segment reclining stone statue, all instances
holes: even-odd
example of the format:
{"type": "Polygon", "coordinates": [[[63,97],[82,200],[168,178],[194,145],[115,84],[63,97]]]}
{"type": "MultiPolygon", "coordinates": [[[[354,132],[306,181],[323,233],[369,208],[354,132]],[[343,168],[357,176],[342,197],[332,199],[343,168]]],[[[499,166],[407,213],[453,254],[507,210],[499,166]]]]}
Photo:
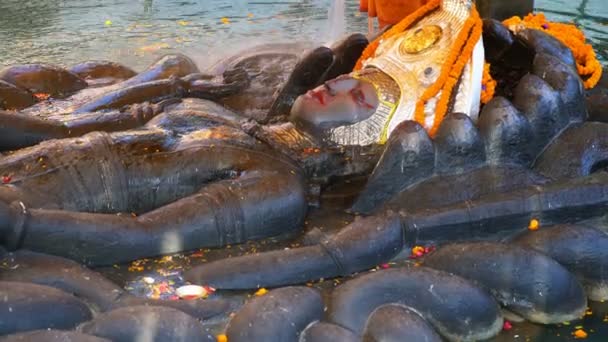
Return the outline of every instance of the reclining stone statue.
{"type": "MultiPolygon", "coordinates": [[[[379,112],[368,107],[369,82],[340,77],[296,101],[292,117],[297,124],[281,123],[265,126],[237,121],[236,116],[216,106],[203,113],[171,111],[157,116],[140,129],[107,134],[97,132],[78,138],[48,141],[6,156],[0,160],[0,173],[11,181],[1,187],[3,203],[3,236],[11,248],[21,247],[68,256],[91,263],[110,263],[207,246],[218,246],[299,230],[306,211],[306,181],[315,176],[361,172],[366,167],[346,164],[339,158],[305,155],[302,151],[312,148],[328,151],[327,128],[336,135],[336,128],[351,129],[353,120],[368,121],[361,113],[374,116],[379,112]],[[328,101],[326,110],[309,111],[320,106],[310,101],[319,94],[328,101]],[[64,250],[59,242],[80,241],[83,245],[64,250]],[[203,203],[204,211],[197,209],[197,203],[203,203]]],[[[486,106],[479,133],[470,118],[457,114],[447,115],[432,141],[420,124],[406,120],[393,127],[383,154],[354,209],[363,213],[371,210],[369,203],[379,203],[434,173],[456,172],[488,163],[494,165],[515,161],[527,166],[543,149],[545,145],[571,122],[580,122],[585,115],[579,78],[562,60],[542,52],[548,46],[560,46],[551,37],[535,35],[525,31],[516,37],[531,44],[521,63],[528,66],[534,74],[524,76],[517,86],[513,102],[499,97],[486,106]],[[506,114],[513,117],[507,126],[490,118],[506,114]],[[539,101],[534,92],[553,100],[539,101]]],[[[505,177],[500,189],[511,189],[536,182],[510,182],[511,177],[505,177]]],[[[488,186],[474,196],[478,198],[495,188],[488,186]]],[[[378,138],[382,131],[375,131],[368,135],[378,138]]],[[[300,81],[296,76],[286,88],[300,81]]],[[[520,49],[522,45],[513,43],[512,49],[520,49]]],[[[425,37],[412,36],[415,42],[425,37]]]]}
{"type": "MultiPolygon", "coordinates": [[[[365,215],[332,235],[315,234],[305,246],[219,260],[197,266],[185,273],[186,280],[223,289],[247,289],[293,285],[366,271],[397,256],[404,248],[429,243],[442,245],[423,261],[423,266],[361,274],[333,291],[327,315],[323,315],[323,302],[316,290],[297,287],[276,290],[245,305],[230,321],[227,330],[230,341],[264,341],[280,335],[294,341],[303,336],[347,336],[353,341],[378,333],[383,323],[394,330],[407,321],[421,333],[456,340],[486,339],[499,332],[503,322],[499,304],[532,322],[550,324],[580,317],[588,301],[606,299],[605,253],[608,239],[600,230],[579,226],[548,227],[603,215],[608,206],[607,123],[588,121],[583,82],[576,71],[574,55],[565,45],[543,31],[530,29],[512,32],[499,21],[479,19],[470,0],[429,1],[406,25],[396,25],[358,69],[347,75],[361,51],[360,35],[342,49],[319,48],[299,62],[264,117],[249,117],[208,101],[188,99],[164,102],[165,97],[141,95],[135,103],[150,100],[153,104],[133,111],[153,114],[143,122],[111,132],[82,131],[78,136],[46,141],[0,156],[0,238],[7,249],[26,249],[72,259],[90,265],[103,265],[204,247],[215,247],[273,236],[288,237],[301,229],[316,189],[331,183],[336,176],[369,175],[367,183],[349,210],[365,215]],[[493,65],[498,83],[496,96],[480,108],[483,54],[493,65]],[[531,220],[541,221],[548,233],[536,237],[511,235],[524,231],[531,220]],[[567,241],[587,241],[593,253],[582,253],[585,243],[574,245],[576,256],[568,256],[567,241]],[[391,312],[396,323],[381,320],[391,312]],[[523,272],[539,267],[545,272],[523,272]]],[[[12,280],[38,282],[30,274],[18,269],[5,272],[12,280]]],[[[87,333],[106,322],[105,316],[80,328],[87,333]]],[[[87,110],[110,109],[90,101],[87,110]]],[[[75,312],[81,312],[81,306],[66,301],[75,312]]],[[[129,314],[121,310],[111,322],[129,314]]],[[[128,103],[113,99],[117,109],[128,103]]],[[[257,82],[248,71],[247,84],[257,82]]]]}

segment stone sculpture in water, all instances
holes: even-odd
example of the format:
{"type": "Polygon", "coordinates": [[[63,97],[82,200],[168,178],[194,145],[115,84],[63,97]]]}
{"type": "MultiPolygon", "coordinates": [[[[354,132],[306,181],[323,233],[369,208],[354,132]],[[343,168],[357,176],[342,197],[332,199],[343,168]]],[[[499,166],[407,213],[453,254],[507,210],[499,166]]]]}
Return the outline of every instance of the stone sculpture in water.
{"type": "MultiPolygon", "coordinates": [[[[286,286],[245,304],[227,325],[229,341],[304,340],[357,340],[416,334],[418,339],[478,340],[495,336],[503,326],[500,305],[532,322],[548,324],[579,318],[588,301],[606,299],[605,254],[608,238],[596,228],[571,223],[603,215],[608,204],[608,139],[607,123],[587,120],[588,102],[580,80],[570,50],[542,31],[524,30],[513,33],[497,21],[484,20],[483,37],[487,59],[498,67],[498,94],[475,115],[474,51],[456,78],[467,79],[454,88],[445,115],[437,121],[432,106],[422,105],[423,122],[415,122],[416,101],[433,82],[416,91],[404,86],[394,95],[413,104],[395,121],[385,121],[362,140],[342,139],[347,131],[374,116],[391,87],[382,59],[347,77],[368,41],[355,34],[332,48],[317,48],[299,60],[294,52],[279,53],[273,48],[225,61],[220,76],[200,74],[195,65],[184,56],[167,57],[138,76],[116,64],[83,64],[68,71],[48,66],[18,66],[1,71],[3,107],[21,112],[3,112],[1,148],[9,151],[0,157],[0,239],[7,250],[0,273],[0,294],[19,307],[17,313],[0,311],[0,333],[9,334],[48,328],[69,330],[78,326],[78,332],[35,332],[8,338],[64,338],[64,333],[80,340],[129,339],[139,333],[123,322],[130,316],[156,321],[158,340],[215,339],[189,316],[207,319],[235,309],[230,301],[186,302],[143,301],[134,297],[78,263],[97,266],[205,247],[216,247],[274,236],[291,236],[301,229],[314,188],[331,183],[335,177],[370,174],[351,211],[365,215],[333,235],[318,235],[303,247],[218,260],[192,268],[184,275],[188,280],[228,290],[286,286]],[[332,291],[328,313],[317,290],[296,286],[316,279],[352,275],[393,259],[402,249],[429,242],[441,245],[417,267],[387,270],[360,275],[332,291]],[[522,233],[533,218],[543,223],[543,231],[522,233]],[[35,309],[46,305],[65,314],[51,317],[35,309]],[[263,68],[265,62],[281,60],[282,72],[263,68]],[[42,92],[56,99],[29,107],[42,92]],[[257,94],[262,94],[256,108],[243,109],[257,94]],[[379,153],[353,159],[362,150],[379,153]],[[88,87],[120,80],[118,84],[96,88],[88,87]],[[91,310],[104,313],[92,319],[91,310]],[[455,108],[472,109],[460,114],[455,108]],[[520,272],[540,268],[543,272],[520,272]]],[[[404,35],[427,44],[442,44],[436,30],[413,27],[404,35]]],[[[467,1],[445,1],[440,12],[469,9],[467,1]]],[[[434,28],[444,24],[431,14],[417,25],[434,28]]],[[[400,40],[387,45],[407,49],[400,40]]]]}

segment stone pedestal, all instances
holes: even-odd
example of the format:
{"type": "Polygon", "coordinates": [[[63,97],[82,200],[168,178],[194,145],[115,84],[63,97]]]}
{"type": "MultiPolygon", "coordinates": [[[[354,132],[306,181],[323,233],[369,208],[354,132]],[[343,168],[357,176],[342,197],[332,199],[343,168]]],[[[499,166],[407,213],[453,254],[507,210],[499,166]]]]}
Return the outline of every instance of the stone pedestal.
{"type": "Polygon", "coordinates": [[[493,18],[501,21],[516,15],[522,17],[533,11],[534,5],[534,0],[476,0],[477,9],[483,18],[493,18]]]}

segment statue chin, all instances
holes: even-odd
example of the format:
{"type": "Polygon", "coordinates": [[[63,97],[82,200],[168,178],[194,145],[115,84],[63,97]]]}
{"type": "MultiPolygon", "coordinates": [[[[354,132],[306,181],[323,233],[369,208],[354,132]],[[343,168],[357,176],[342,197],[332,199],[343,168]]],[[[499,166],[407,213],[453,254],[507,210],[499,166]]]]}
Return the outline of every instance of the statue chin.
{"type": "Polygon", "coordinates": [[[334,109],[320,106],[306,100],[305,96],[300,96],[295,102],[290,115],[290,121],[295,124],[298,128],[306,131],[318,137],[323,137],[327,135],[334,129],[339,127],[351,125],[359,122],[355,115],[344,110],[334,109]]]}

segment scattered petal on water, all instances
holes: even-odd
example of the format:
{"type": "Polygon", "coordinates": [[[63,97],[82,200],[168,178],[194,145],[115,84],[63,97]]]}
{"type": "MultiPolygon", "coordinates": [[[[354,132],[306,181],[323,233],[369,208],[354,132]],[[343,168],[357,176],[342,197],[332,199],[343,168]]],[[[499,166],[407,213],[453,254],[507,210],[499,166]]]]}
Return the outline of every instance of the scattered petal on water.
{"type": "Polygon", "coordinates": [[[193,40],[186,38],[181,37],[177,37],[174,39],[176,43],[181,43],[179,44],[186,42],[190,42],[193,40]]]}
{"type": "Polygon", "coordinates": [[[202,257],[204,256],[204,252],[202,250],[191,254],[190,257],[202,257]]]}
{"type": "Polygon", "coordinates": [[[416,246],[412,248],[411,252],[410,259],[416,259],[420,258],[429,253],[433,252],[436,248],[433,246],[424,247],[422,246],[416,246]]]}
{"type": "Polygon", "coordinates": [[[110,26],[114,23],[110,20],[106,20],[105,22],[105,26],[110,26]]]}
{"type": "Polygon", "coordinates": [[[577,339],[584,339],[588,337],[588,335],[583,329],[579,329],[574,332],[574,337],[577,339]]]}
{"type": "Polygon", "coordinates": [[[212,294],[216,292],[216,288],[215,288],[208,286],[203,286],[203,287],[208,294],[212,294]]]}
{"type": "Polygon", "coordinates": [[[32,95],[36,98],[36,99],[40,101],[44,101],[50,98],[50,94],[46,93],[36,93],[32,95]]]}
{"type": "Polygon", "coordinates": [[[263,288],[260,288],[256,293],[255,291],[255,295],[258,296],[262,296],[268,293],[267,289],[263,288]]]}
{"type": "Polygon", "coordinates": [[[151,277],[145,277],[144,276],[143,281],[148,284],[153,284],[155,281],[155,279],[151,277]]]}
{"type": "Polygon", "coordinates": [[[168,263],[173,261],[173,257],[171,256],[165,256],[161,258],[158,262],[159,264],[163,264],[168,263]]]}
{"type": "Polygon", "coordinates": [[[166,49],[170,48],[170,45],[167,43],[163,42],[161,43],[157,43],[145,46],[140,47],[139,50],[141,52],[151,52],[156,51],[162,49],[166,49]]]}
{"type": "Polygon", "coordinates": [[[532,219],[529,224],[528,228],[529,230],[534,231],[538,230],[540,226],[540,224],[539,220],[535,219],[532,219]]]}
{"type": "Polygon", "coordinates": [[[222,19],[221,17],[221,22],[224,24],[230,24],[230,20],[228,18],[224,17],[222,19]]]}
{"type": "Polygon", "coordinates": [[[512,322],[510,322],[506,320],[505,320],[503,324],[503,330],[507,331],[512,329],[513,327],[511,323],[512,322]]]}
{"type": "Polygon", "coordinates": [[[128,270],[131,272],[140,272],[144,271],[144,267],[142,266],[130,266],[128,270]]]}
{"type": "Polygon", "coordinates": [[[186,26],[190,24],[190,22],[185,20],[179,20],[177,23],[181,26],[186,26]]]}

